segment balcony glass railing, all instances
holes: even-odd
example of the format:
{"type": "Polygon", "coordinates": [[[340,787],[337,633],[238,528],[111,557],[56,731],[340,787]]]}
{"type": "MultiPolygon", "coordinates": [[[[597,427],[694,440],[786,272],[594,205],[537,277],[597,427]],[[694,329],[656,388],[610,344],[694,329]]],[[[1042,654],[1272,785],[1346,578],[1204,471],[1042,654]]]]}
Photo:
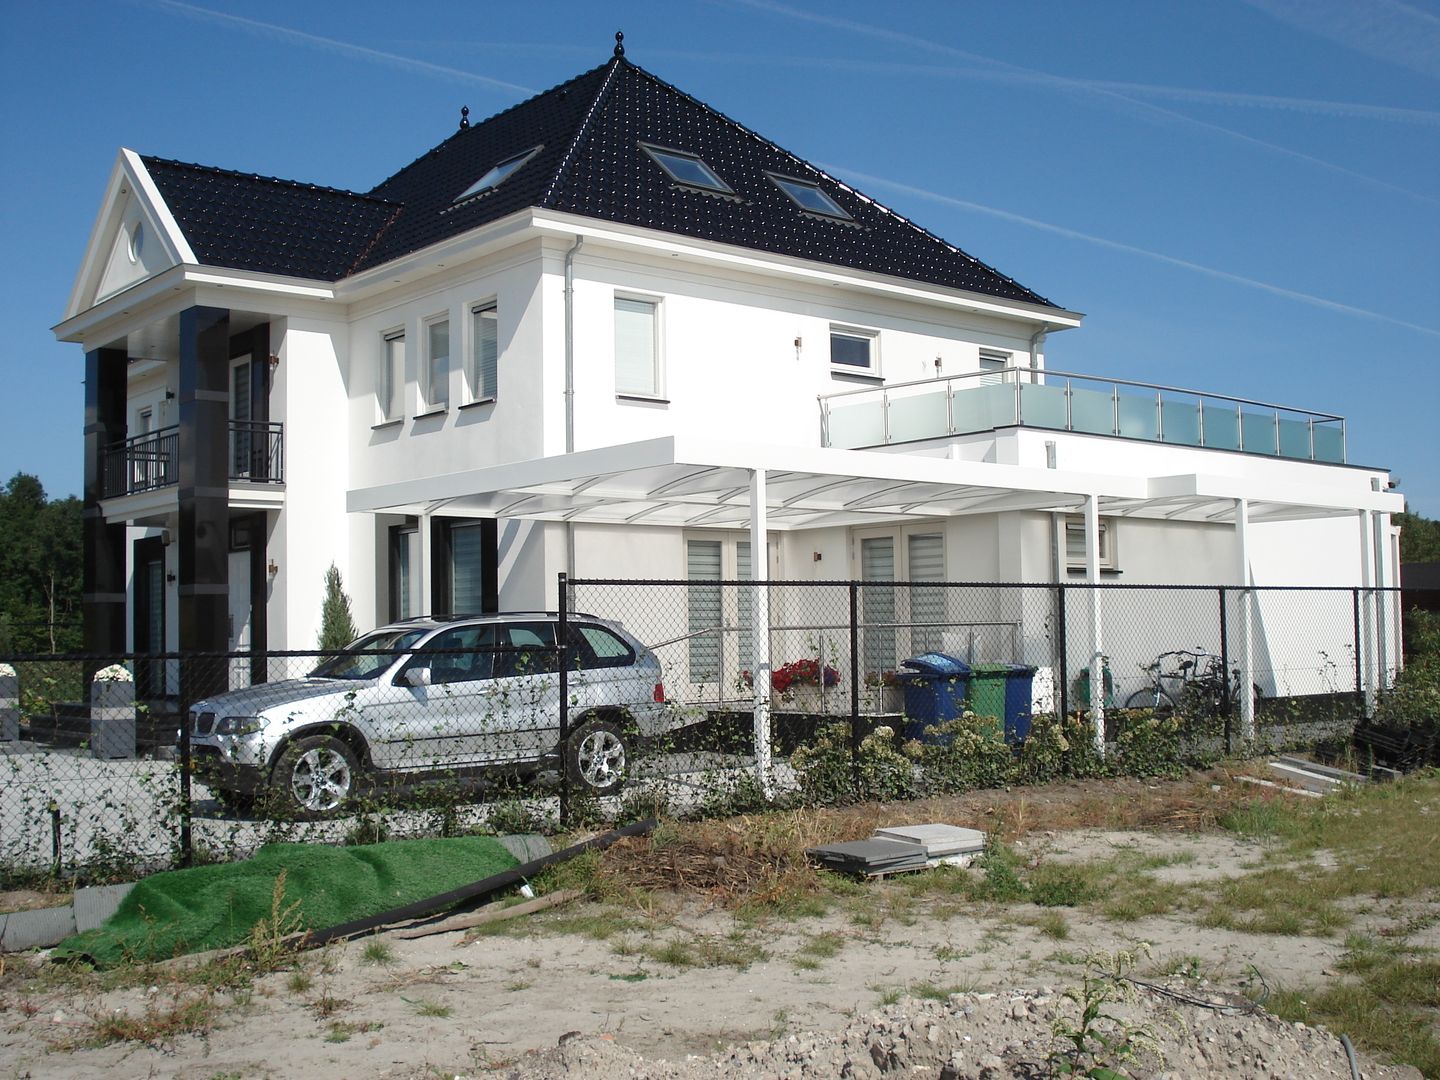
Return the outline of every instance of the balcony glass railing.
{"type": "Polygon", "coordinates": [[[1064,372],[1011,368],[863,389],[820,398],[822,446],[853,449],[968,434],[1016,425],[1331,463],[1346,462],[1344,418],[1275,404],[1152,384],[1095,377],[1064,372]]]}
{"type": "MultiPolygon", "coordinates": [[[[173,426],[129,437],[105,450],[103,477],[104,498],[110,498],[149,491],[178,484],[178,427],[173,426]]],[[[283,483],[283,425],[278,422],[232,421],[228,421],[228,479],[257,483],[283,483]]]]}

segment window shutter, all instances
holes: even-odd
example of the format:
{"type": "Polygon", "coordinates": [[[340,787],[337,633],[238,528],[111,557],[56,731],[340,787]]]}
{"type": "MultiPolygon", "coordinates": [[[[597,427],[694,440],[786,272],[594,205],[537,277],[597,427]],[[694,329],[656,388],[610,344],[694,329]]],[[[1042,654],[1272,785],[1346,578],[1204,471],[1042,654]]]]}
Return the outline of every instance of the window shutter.
{"type": "Polygon", "coordinates": [[[450,530],[451,576],[451,612],[455,614],[475,614],[483,611],[483,536],[481,526],[476,523],[452,526],[450,530]]]}
{"type": "Polygon", "coordinates": [[[491,307],[477,310],[473,314],[474,369],[472,375],[472,394],[476,400],[497,397],[498,369],[498,322],[496,308],[491,307]]]}
{"type": "Polygon", "coordinates": [[[656,338],[655,327],[656,305],[652,302],[617,298],[614,303],[616,392],[652,396],[658,395],[656,364],[656,338]]]}
{"type": "Polygon", "coordinates": [[[895,580],[895,545],[892,536],[861,539],[861,577],[865,583],[860,590],[863,615],[862,640],[862,662],[866,672],[877,672],[893,668],[896,663],[896,603],[895,588],[890,583],[895,580]]]}
{"type": "MultiPolygon", "coordinates": [[[[722,623],[721,590],[719,586],[692,586],[687,589],[687,632],[691,634],[720,627],[722,623]]],[[[690,682],[697,683],[720,682],[721,652],[719,631],[689,638],[688,647],[690,682]]],[[[691,540],[687,542],[687,576],[690,581],[719,581],[721,577],[721,541],[691,540]]]]}
{"type": "MultiPolygon", "coordinates": [[[[910,621],[913,625],[911,647],[915,654],[938,650],[943,643],[942,626],[936,625],[945,621],[946,597],[947,591],[942,587],[930,587],[914,585],[911,592],[910,621]]],[[[908,578],[913,582],[945,581],[943,534],[917,534],[907,537],[908,578]]]]}

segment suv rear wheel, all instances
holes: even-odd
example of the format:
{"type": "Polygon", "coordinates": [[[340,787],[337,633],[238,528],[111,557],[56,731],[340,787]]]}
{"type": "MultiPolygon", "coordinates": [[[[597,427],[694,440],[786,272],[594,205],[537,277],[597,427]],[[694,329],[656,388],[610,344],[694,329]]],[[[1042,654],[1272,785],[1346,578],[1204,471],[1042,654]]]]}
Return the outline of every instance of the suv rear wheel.
{"type": "Polygon", "coordinates": [[[567,774],[571,782],[581,785],[590,795],[606,795],[615,792],[623,785],[628,764],[628,743],[619,725],[607,720],[595,720],[584,724],[569,736],[565,753],[567,774]]]}
{"type": "Polygon", "coordinates": [[[277,760],[271,776],[271,786],[281,814],[310,819],[336,816],[356,795],[359,779],[359,765],[354,751],[340,739],[325,734],[296,739],[288,745],[277,760]]]}

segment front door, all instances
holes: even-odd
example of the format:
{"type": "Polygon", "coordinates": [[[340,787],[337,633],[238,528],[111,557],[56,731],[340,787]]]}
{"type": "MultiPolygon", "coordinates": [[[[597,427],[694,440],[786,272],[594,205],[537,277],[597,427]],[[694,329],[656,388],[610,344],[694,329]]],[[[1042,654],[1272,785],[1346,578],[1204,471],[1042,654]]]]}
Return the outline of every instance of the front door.
{"type": "Polygon", "coordinates": [[[139,700],[153,700],[165,696],[165,662],[147,658],[165,652],[165,564],[163,543],[158,537],[137,541],[135,545],[135,596],[134,647],[136,655],[136,693],[139,700]]]}
{"type": "MultiPolygon", "coordinates": [[[[250,550],[229,552],[229,580],[228,651],[234,654],[249,652],[251,645],[251,595],[250,550]]],[[[251,660],[246,657],[232,657],[229,663],[229,689],[237,689],[251,685],[251,660]]]]}

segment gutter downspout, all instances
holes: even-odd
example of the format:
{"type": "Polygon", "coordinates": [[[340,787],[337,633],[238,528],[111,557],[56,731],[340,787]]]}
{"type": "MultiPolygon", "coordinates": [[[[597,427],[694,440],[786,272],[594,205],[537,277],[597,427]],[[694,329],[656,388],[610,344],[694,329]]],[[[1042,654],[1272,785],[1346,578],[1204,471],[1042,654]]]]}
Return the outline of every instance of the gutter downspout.
{"type": "MultiPolygon", "coordinates": [[[[571,454],[575,452],[574,408],[574,259],[583,244],[584,237],[577,235],[574,243],[566,253],[564,263],[564,352],[565,454],[571,454]]],[[[575,533],[573,521],[566,521],[567,570],[570,579],[576,576],[575,555],[575,533]]]]}
{"type": "Polygon", "coordinates": [[[1029,366],[1031,370],[1030,379],[1032,383],[1038,381],[1038,373],[1040,369],[1040,359],[1047,334],[1048,326],[1042,325],[1031,337],[1029,343],[1029,366]]]}

